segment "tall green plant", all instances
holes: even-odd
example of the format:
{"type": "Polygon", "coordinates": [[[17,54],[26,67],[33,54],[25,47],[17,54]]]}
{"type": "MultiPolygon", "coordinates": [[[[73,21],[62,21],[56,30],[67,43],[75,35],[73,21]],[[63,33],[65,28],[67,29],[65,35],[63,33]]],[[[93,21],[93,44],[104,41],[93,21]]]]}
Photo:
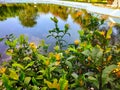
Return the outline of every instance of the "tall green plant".
{"type": "Polygon", "coordinates": [[[70,33],[68,33],[69,27],[69,25],[67,24],[64,25],[64,30],[61,30],[58,25],[58,19],[55,17],[51,18],[51,19],[54,23],[55,24],[55,28],[51,30],[49,30],[49,36],[48,34],[47,38],[52,37],[56,40],[56,45],[57,45],[62,49],[63,48],[65,44],[63,43],[68,43],[64,40],[64,36],[68,34],[70,37],[70,33]]]}

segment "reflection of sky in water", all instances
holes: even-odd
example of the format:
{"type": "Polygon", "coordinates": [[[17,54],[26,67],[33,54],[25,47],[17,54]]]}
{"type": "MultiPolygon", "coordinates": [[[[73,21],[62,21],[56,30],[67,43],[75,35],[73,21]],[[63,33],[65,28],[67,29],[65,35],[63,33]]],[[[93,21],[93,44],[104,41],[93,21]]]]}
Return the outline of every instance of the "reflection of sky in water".
{"type": "MultiPolygon", "coordinates": [[[[8,35],[12,33],[16,36],[18,37],[20,34],[24,34],[29,37],[29,40],[32,41],[36,42],[37,44],[39,41],[39,40],[43,39],[45,40],[47,44],[51,44],[51,48],[55,43],[54,38],[53,40],[51,36],[51,38],[47,38],[45,37],[49,34],[48,33],[49,30],[54,28],[54,24],[53,21],[50,20],[50,17],[53,17],[53,15],[49,13],[47,14],[39,14],[39,17],[38,15],[36,22],[37,20],[37,24],[34,27],[30,28],[22,26],[20,20],[19,22],[19,18],[18,17],[12,18],[8,18],[7,20],[1,21],[0,22],[0,37],[5,37],[3,36],[8,35]]],[[[77,32],[80,28],[80,26],[79,25],[74,23],[70,15],[69,15],[67,20],[65,21],[61,20],[63,19],[58,18],[59,22],[58,22],[60,29],[64,29],[64,24],[68,23],[70,26],[70,30],[69,32],[71,33],[71,37],[67,36],[65,36],[65,40],[67,40],[67,42],[72,43],[73,43],[74,40],[79,38],[79,36],[77,32]]],[[[5,45],[4,47],[3,43],[0,43],[0,53],[4,53],[3,52],[5,49],[5,45]]]]}
{"type": "MultiPolygon", "coordinates": [[[[54,16],[50,14],[41,14],[43,15],[39,15],[37,18],[37,24],[33,27],[31,28],[25,27],[21,25],[19,19],[18,21],[18,17],[12,18],[8,18],[7,20],[3,21],[0,22],[0,31],[3,33],[0,33],[0,37],[5,37],[3,36],[8,35],[12,33],[17,36],[19,36],[21,34],[25,34],[29,36],[29,38],[34,37],[41,39],[46,39],[46,37],[48,34],[48,32],[49,30],[54,28],[54,24],[53,21],[49,20],[51,19],[49,18],[54,16]]],[[[78,38],[77,30],[81,29],[80,28],[80,26],[74,23],[70,16],[69,16],[67,20],[68,21],[64,21],[59,18],[58,17],[59,23],[58,22],[60,29],[64,29],[64,24],[68,23],[70,26],[70,31],[68,32],[72,33],[72,40],[76,40],[74,39],[78,38]]]]}

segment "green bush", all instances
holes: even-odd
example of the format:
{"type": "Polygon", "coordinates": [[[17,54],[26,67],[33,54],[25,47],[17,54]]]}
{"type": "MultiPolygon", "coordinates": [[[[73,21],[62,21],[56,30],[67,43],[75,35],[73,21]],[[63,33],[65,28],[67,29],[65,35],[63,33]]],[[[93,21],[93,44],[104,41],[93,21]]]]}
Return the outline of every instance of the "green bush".
{"type": "MultiPolygon", "coordinates": [[[[11,60],[8,62],[4,62],[0,68],[0,89],[2,90],[6,89],[7,90],[87,90],[91,88],[93,88],[96,90],[118,90],[120,86],[120,49],[119,45],[113,46],[110,44],[110,40],[112,32],[112,28],[106,32],[95,30],[89,31],[91,30],[80,30],[79,32],[80,36],[80,40],[76,40],[73,44],[69,45],[67,49],[65,50],[61,50],[60,46],[57,44],[54,49],[53,52],[47,52],[48,46],[44,41],[42,41],[37,45],[33,42],[28,42],[28,38],[23,35],[21,35],[17,38],[13,37],[15,36],[10,36],[5,42],[5,43],[8,47],[6,54],[10,56],[11,60]],[[42,52],[44,51],[45,53],[42,52]]],[[[55,19],[56,27],[58,27],[57,24],[57,19],[55,19]]],[[[56,29],[54,29],[56,34],[56,29]]]]}

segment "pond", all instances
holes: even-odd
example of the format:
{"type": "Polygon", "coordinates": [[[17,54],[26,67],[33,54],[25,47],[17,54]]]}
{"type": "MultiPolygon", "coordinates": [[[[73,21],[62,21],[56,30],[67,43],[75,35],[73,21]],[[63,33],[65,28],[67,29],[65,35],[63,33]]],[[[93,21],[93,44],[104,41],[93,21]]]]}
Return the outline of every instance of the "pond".
{"type": "MultiPolygon", "coordinates": [[[[68,43],[69,44],[74,42],[74,40],[79,39],[78,29],[79,30],[80,30],[82,26],[81,20],[77,18],[77,17],[82,14],[85,14],[86,18],[89,18],[89,13],[85,10],[81,10],[74,8],[64,6],[49,4],[12,4],[1,4],[0,7],[0,37],[4,37],[7,35],[12,34],[16,36],[17,37],[22,34],[26,35],[29,39],[30,42],[34,42],[37,44],[38,44],[40,40],[44,39],[46,43],[50,45],[49,51],[51,51],[52,50],[54,45],[55,45],[55,41],[53,38],[49,38],[45,37],[49,34],[48,31],[54,28],[54,24],[50,19],[50,18],[56,16],[59,21],[59,28],[62,29],[64,28],[64,24],[68,23],[70,27],[69,31],[71,34],[71,36],[67,36],[64,38],[68,43]]],[[[6,47],[2,41],[0,44],[0,53],[2,53],[2,57],[0,61],[7,59],[5,53],[6,47]]]]}
{"type": "MultiPolygon", "coordinates": [[[[70,27],[69,32],[72,33],[70,37],[68,36],[65,37],[66,40],[70,43],[72,43],[74,40],[79,38],[77,31],[80,30],[80,25],[78,23],[74,22],[74,16],[71,16],[74,9],[62,6],[46,4],[40,4],[35,7],[34,4],[8,4],[6,5],[1,5],[0,8],[0,37],[5,37],[6,35],[13,34],[18,37],[20,34],[24,34],[28,37],[31,42],[39,43],[39,41],[43,39],[45,40],[48,45],[49,43],[51,47],[50,50],[51,50],[55,43],[55,40],[51,38],[46,38],[47,35],[49,30],[54,28],[54,23],[49,19],[52,17],[56,16],[58,18],[59,22],[58,24],[59,24],[60,29],[62,29],[64,28],[64,24],[68,23],[70,27]]],[[[6,48],[3,43],[0,43],[0,53],[4,53],[2,52],[5,51],[6,48]]],[[[4,58],[4,55],[3,56],[4,58]]]]}

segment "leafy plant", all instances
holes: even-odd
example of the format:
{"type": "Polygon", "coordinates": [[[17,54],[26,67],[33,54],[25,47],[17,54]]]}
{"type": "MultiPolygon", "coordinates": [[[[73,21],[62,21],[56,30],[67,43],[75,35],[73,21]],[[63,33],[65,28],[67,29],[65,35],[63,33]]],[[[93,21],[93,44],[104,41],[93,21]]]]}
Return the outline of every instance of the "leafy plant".
{"type": "Polygon", "coordinates": [[[60,30],[60,28],[58,26],[58,19],[55,17],[51,18],[51,19],[54,23],[55,24],[55,28],[51,30],[49,30],[49,36],[48,34],[47,38],[52,37],[55,39],[56,39],[56,45],[57,45],[62,49],[64,47],[64,43],[68,43],[63,39],[64,37],[64,36],[68,34],[70,37],[70,33],[68,33],[69,27],[69,25],[67,24],[64,25],[64,30],[60,30]]]}
{"type": "Polygon", "coordinates": [[[92,31],[87,28],[87,30],[81,30],[78,32],[80,35],[80,40],[76,40],[75,39],[74,44],[69,45],[67,49],[65,50],[61,50],[62,47],[63,49],[63,41],[60,41],[63,39],[64,35],[66,35],[68,30],[68,26],[64,31],[59,30],[58,25],[57,26],[58,20],[55,18],[51,18],[54,22],[55,23],[55,27],[53,30],[49,31],[51,36],[55,38],[59,42],[56,42],[56,45],[53,52],[47,52],[48,46],[43,40],[37,45],[33,42],[28,42],[28,38],[26,36],[22,35],[20,35],[17,39],[14,35],[10,35],[10,36],[6,38],[5,43],[8,47],[6,51],[6,54],[10,56],[11,60],[10,61],[6,63],[4,61],[0,67],[0,89],[2,90],[6,89],[7,90],[40,90],[87,90],[91,89],[100,90],[118,90],[120,86],[120,49],[119,45],[111,45],[110,42],[112,31],[110,28],[107,32],[105,31],[92,30],[92,31]],[[63,36],[60,36],[61,31],[63,36]],[[57,33],[58,36],[53,36],[57,33]]]}

